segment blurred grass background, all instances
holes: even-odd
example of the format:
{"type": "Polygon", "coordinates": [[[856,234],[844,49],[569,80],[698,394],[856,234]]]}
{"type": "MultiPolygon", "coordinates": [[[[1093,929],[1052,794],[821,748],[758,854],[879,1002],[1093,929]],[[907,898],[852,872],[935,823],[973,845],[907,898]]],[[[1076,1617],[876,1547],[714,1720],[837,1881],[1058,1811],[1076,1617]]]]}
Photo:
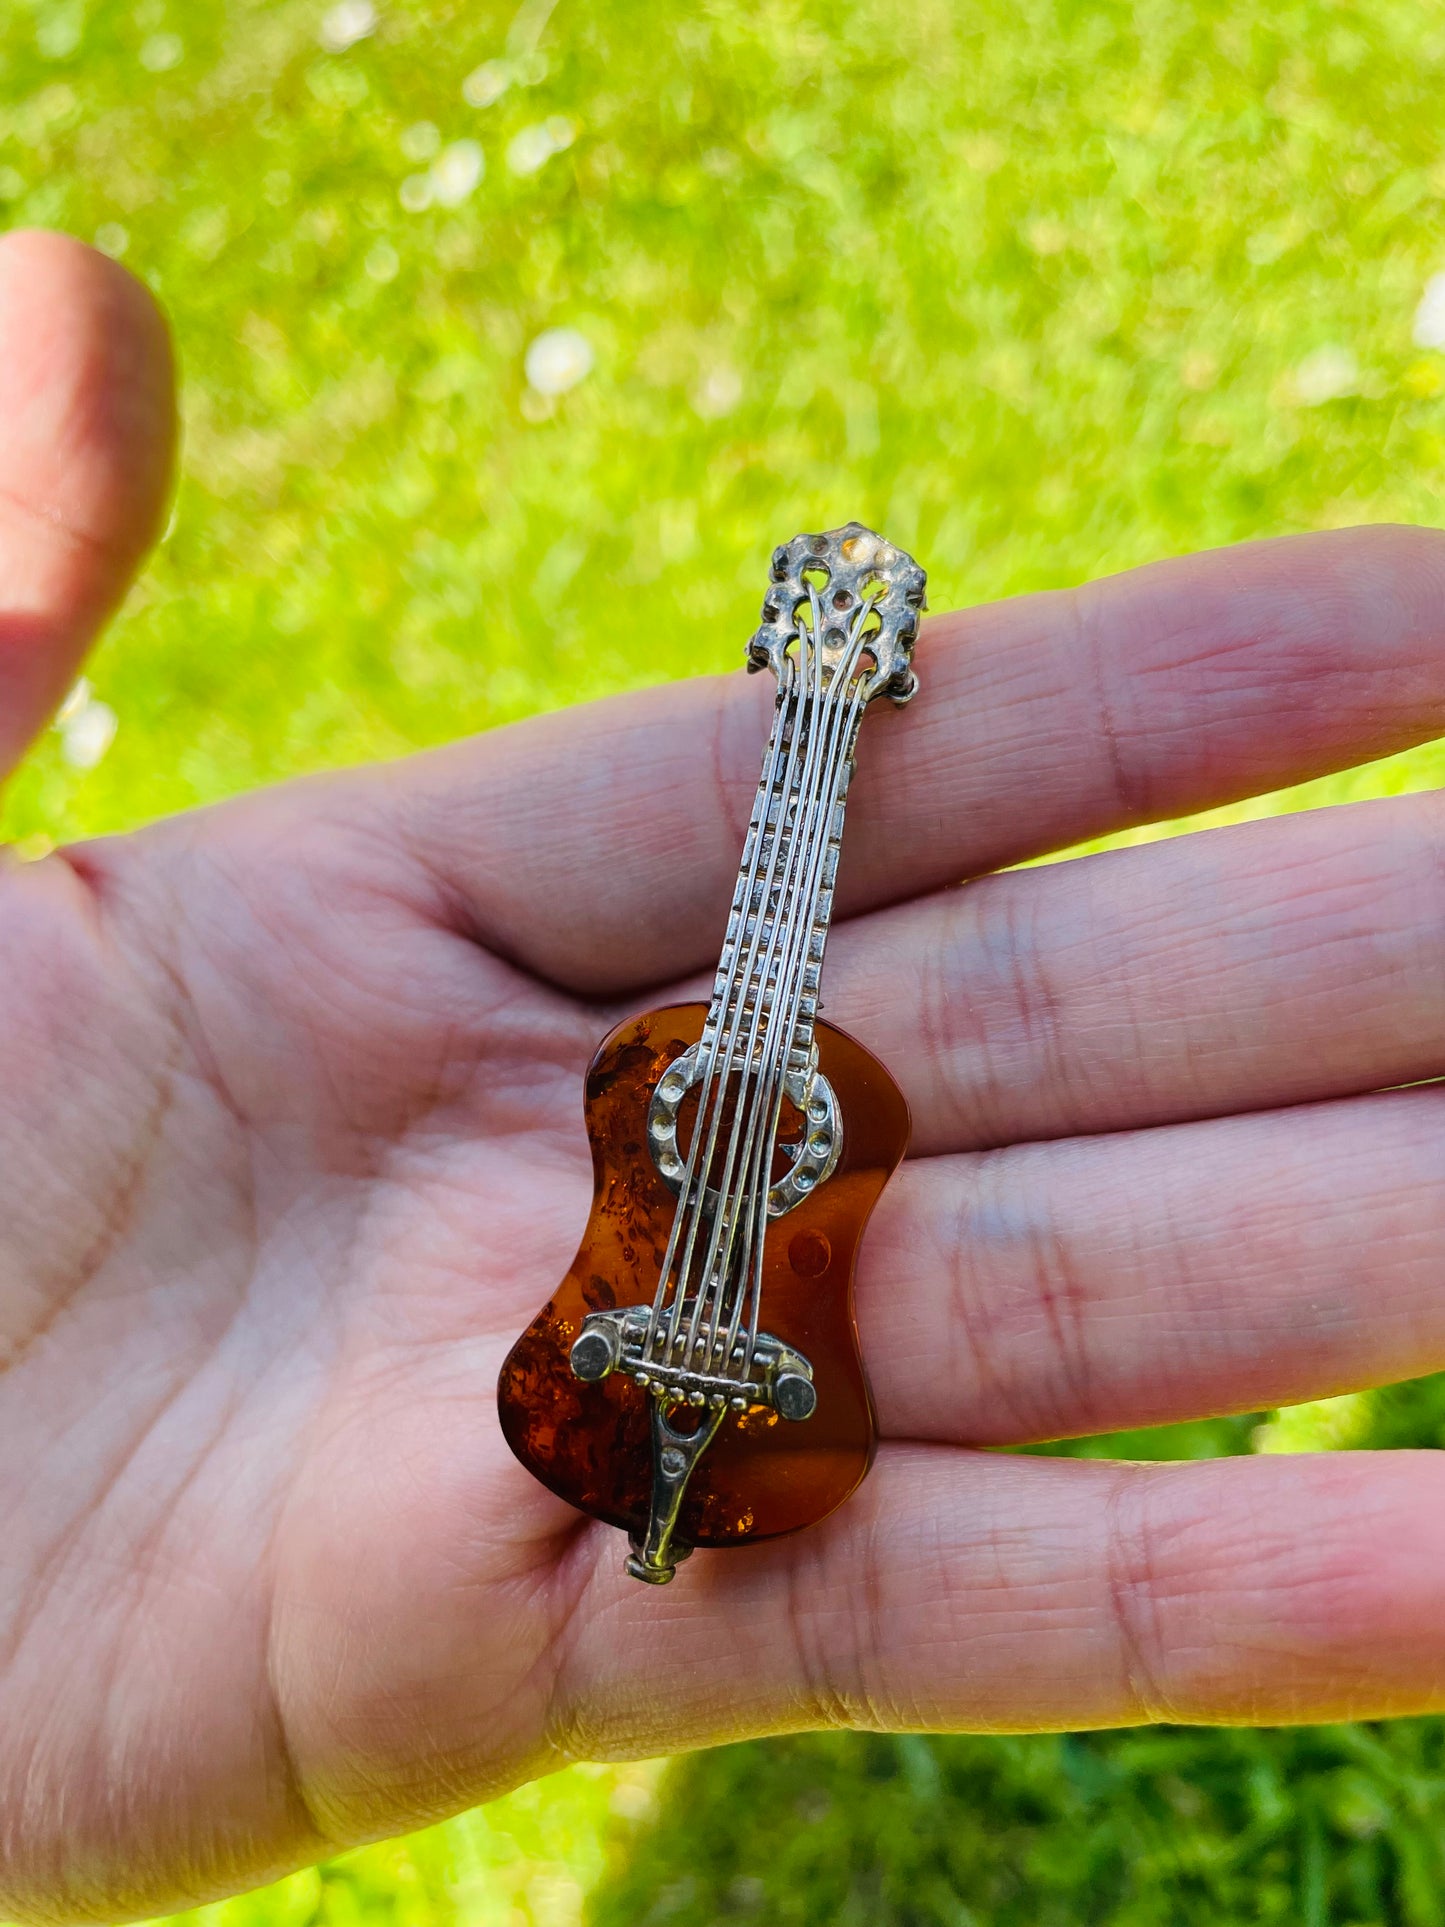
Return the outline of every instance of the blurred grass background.
{"type": "MultiPolygon", "coordinates": [[[[6,798],[2,830],[31,852],[305,769],[392,753],[613,689],[733,665],[754,617],[761,559],[779,534],[861,515],[924,558],[936,608],[1069,582],[1178,550],[1364,519],[1439,521],[1445,445],[1445,225],[1445,13],[1425,0],[1294,0],[1269,8],[1107,0],[523,0],[9,0],[0,18],[0,219],[63,226],[128,261],[170,308],[186,377],[186,467],[171,531],[76,701],[6,798]]],[[[1445,1727],[1422,1722],[1280,1733],[1163,1732],[1012,1740],[815,1737],[720,1751],[670,1768],[576,1769],[432,1833],[360,1853],[204,1915],[211,1927],[378,1921],[475,1927],[706,1927],[723,1920],[913,1927],[975,1923],[1445,1923],[1445,1727]]],[[[1445,1395],[1429,1382],[1290,1411],[1087,1444],[1137,1456],[1445,1442],[1445,1395]]],[[[1252,806],[1271,810],[1441,782],[1438,746],[1252,806]]]]}

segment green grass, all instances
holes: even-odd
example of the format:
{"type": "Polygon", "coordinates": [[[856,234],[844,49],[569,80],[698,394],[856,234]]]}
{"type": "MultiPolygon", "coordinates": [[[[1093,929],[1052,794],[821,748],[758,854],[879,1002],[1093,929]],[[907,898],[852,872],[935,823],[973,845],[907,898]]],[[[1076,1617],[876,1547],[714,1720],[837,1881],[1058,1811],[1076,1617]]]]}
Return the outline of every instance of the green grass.
{"type": "Polygon", "coordinates": [[[186,477],[172,534],[95,673],[122,726],[112,755],[83,779],[42,753],[8,805],[15,836],[119,826],[302,768],[383,754],[624,685],[732,664],[756,610],[760,558],[778,532],[863,514],[927,558],[936,607],[1075,579],[1183,548],[1367,517],[1436,518],[1445,459],[1445,362],[1412,347],[1409,323],[1424,280],[1445,258],[1445,151],[1437,135],[1445,34],[1415,0],[1194,11],[1178,2],[721,0],[678,6],[531,0],[510,40],[525,79],[483,110],[463,99],[468,73],[507,54],[510,11],[467,0],[383,4],[378,32],[340,56],[322,51],[320,0],[10,0],[0,24],[0,183],[12,220],[52,222],[121,250],[173,313],[187,381],[186,477]],[[595,347],[596,371],[549,409],[528,396],[521,365],[528,340],[553,325],[579,327],[595,347]],[[458,208],[406,212],[402,183],[426,170],[427,128],[436,142],[479,141],[487,177],[458,208]],[[575,123],[575,144],[523,178],[504,159],[520,130],[560,114],[575,123]],[[1354,393],[1303,406],[1297,371],[1329,347],[1355,359],[1354,393]]]}
{"type": "MultiPolygon", "coordinates": [[[[775,537],[856,514],[881,525],[928,563],[935,607],[1067,582],[1178,550],[1362,519],[1438,520],[1445,472],[1445,358],[1411,344],[1420,289],[1445,263],[1445,20],[1417,0],[1191,7],[1176,0],[702,0],[527,0],[520,13],[475,0],[380,0],[378,31],[341,54],[321,46],[322,0],[10,0],[0,16],[0,211],[8,221],[58,224],[122,254],[170,307],[186,376],[186,472],[171,533],[93,671],[120,733],[98,769],[76,770],[52,733],[7,798],[2,827],[25,847],[128,824],[300,770],[394,753],[569,700],[736,662],[775,537]],[[551,326],[580,329],[596,355],[591,375],[550,403],[526,387],[525,348],[551,326]],[[410,210],[441,149],[479,142],[486,176],[459,205],[410,210]],[[506,164],[517,136],[564,117],[576,138],[531,175],[506,164]],[[462,84],[485,61],[502,61],[510,84],[490,106],[469,105],[462,84]]],[[[1442,1729],[1427,1721],[1372,1734],[1127,1736],[1065,1741],[796,1741],[679,1766],[652,1795],[646,1776],[575,1772],[417,1840],[364,1853],[223,1910],[229,1927],[356,1919],[570,1927],[590,1900],[596,1921],[1170,1921],[1437,1922],[1442,1729]]],[[[1439,1387],[1121,1442],[1139,1453],[1442,1440],[1439,1387]]],[[[1271,809],[1441,781],[1438,747],[1259,805],[1271,809]]]]}
{"type": "Polygon", "coordinates": [[[262,1892],[174,1918],[185,1927],[436,1927],[436,1923],[466,1923],[466,1927],[576,1927],[586,1894],[606,1873],[608,1845],[616,1853],[655,1813],[658,1770],[646,1765],[618,1769],[574,1767],[455,1821],[391,1843],[348,1854],[324,1866],[298,1874],[262,1892]]]}
{"type": "Polygon", "coordinates": [[[1112,1927],[1320,1927],[1390,1921],[1436,1927],[1445,1917],[1445,1743],[1439,1721],[1398,1728],[1336,1727],[1283,1732],[1161,1730],[1027,1739],[813,1736],[702,1755],[673,1769],[660,1821],[616,1863],[594,1898],[592,1927],[711,1927],[724,1920],[770,1927],[1074,1927],[1097,1922],[1112,1927]]]}

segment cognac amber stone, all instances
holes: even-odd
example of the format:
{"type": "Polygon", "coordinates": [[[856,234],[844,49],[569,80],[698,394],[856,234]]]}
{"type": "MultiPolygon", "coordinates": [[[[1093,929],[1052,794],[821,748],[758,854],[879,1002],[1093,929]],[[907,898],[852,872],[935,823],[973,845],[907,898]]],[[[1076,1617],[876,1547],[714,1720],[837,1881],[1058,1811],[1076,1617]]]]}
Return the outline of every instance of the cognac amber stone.
{"type": "MultiPolygon", "coordinates": [[[[875,1424],[852,1310],[856,1251],[871,1211],[908,1145],[909,1122],[906,1101],[884,1066],[848,1035],[821,1021],[815,1029],[821,1071],[834,1088],[843,1124],[843,1150],[832,1177],[766,1229],[761,1328],[804,1354],[813,1368],[818,1407],[809,1419],[792,1424],[762,1406],[727,1415],[717,1437],[699,1460],[683,1500],[676,1536],[684,1544],[719,1547],[797,1530],[825,1517],[849,1495],[868,1470],[875,1444],[875,1424]]],[[[622,1370],[597,1383],[583,1383],[569,1369],[569,1348],[589,1310],[652,1302],[678,1201],[645,1150],[647,1112],[653,1089],[670,1064],[700,1038],[707,1009],[698,1004],[670,1007],[630,1020],[604,1040],[586,1078],[586,1115],[594,1163],[595,1197],[577,1257],[557,1292],[509,1353],[499,1380],[500,1423],[515,1454],[543,1483],[581,1510],[630,1532],[645,1530],[652,1479],[649,1395],[622,1370]]]]}

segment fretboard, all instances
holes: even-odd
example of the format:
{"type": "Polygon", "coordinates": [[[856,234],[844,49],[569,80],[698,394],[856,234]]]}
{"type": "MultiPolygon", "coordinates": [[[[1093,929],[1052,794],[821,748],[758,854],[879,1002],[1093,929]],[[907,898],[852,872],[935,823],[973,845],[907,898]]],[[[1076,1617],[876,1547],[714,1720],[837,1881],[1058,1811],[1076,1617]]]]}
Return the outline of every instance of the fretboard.
{"type": "Polygon", "coordinates": [[[832,911],[847,791],[856,752],[859,712],[849,720],[846,688],[809,697],[794,686],[781,692],[733,896],[703,1043],[731,1029],[740,1037],[786,1034],[788,1072],[805,1074],[811,1058],[823,959],[832,911]]]}

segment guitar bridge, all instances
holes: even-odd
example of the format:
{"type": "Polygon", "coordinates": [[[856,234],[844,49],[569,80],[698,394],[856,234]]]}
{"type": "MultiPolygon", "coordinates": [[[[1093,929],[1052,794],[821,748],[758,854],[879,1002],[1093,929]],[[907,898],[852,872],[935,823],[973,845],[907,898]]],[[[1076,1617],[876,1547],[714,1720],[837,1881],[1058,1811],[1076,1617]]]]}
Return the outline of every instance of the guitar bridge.
{"type": "Polygon", "coordinates": [[[674,1540],[677,1517],[693,1468],[718,1432],[728,1411],[743,1414],[753,1405],[766,1406],[794,1423],[810,1418],[818,1403],[811,1366],[801,1352],[762,1332],[750,1347],[740,1338],[725,1358],[726,1338],[694,1339],[690,1351],[684,1338],[670,1346],[658,1332],[648,1344],[653,1317],[648,1305],[633,1306],[589,1313],[570,1351],[571,1372],[583,1382],[599,1382],[621,1368],[651,1397],[653,1480],[646,1533],[634,1536],[626,1570],[633,1576],[653,1584],[665,1583],[674,1576],[676,1563],[692,1550],[674,1540]],[[697,1428],[685,1433],[672,1424],[668,1409],[683,1406],[702,1408],[697,1428]]]}

